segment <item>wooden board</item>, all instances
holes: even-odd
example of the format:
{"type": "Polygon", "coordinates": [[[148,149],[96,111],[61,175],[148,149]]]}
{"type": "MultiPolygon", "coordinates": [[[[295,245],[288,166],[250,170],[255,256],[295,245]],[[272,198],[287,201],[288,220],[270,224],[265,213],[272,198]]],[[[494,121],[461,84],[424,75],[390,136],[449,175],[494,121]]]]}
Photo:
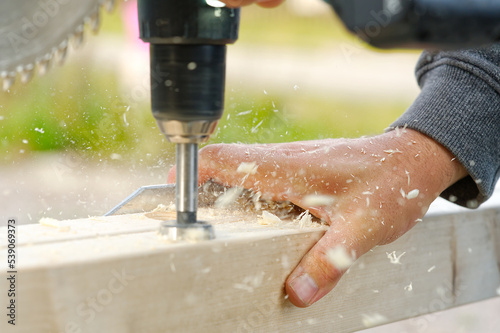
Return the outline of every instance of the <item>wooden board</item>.
{"type": "MultiPolygon", "coordinates": [[[[282,284],[306,251],[324,234],[325,227],[300,228],[291,222],[277,226],[263,226],[258,223],[256,215],[203,209],[199,215],[215,224],[217,240],[191,244],[169,244],[155,234],[159,222],[142,214],[94,218],[21,226],[17,228],[18,261],[16,283],[16,327],[8,325],[5,314],[0,322],[0,332],[349,332],[384,322],[391,322],[496,296],[500,281],[499,263],[500,253],[500,207],[481,210],[430,216],[403,237],[392,244],[377,248],[359,259],[331,294],[308,309],[295,308],[285,298],[282,284]],[[400,263],[392,264],[387,255],[393,252],[400,257],[400,263]]],[[[2,272],[6,272],[6,227],[0,229],[0,252],[2,272]]],[[[6,313],[8,281],[3,278],[0,283],[0,301],[6,313]]]]}

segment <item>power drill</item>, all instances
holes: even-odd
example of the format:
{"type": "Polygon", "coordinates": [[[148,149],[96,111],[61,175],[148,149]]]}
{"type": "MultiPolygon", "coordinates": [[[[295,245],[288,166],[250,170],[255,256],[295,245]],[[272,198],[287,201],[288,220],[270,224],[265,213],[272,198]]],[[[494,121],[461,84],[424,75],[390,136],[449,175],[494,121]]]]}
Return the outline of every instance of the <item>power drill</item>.
{"type": "Polygon", "coordinates": [[[379,48],[403,48],[452,49],[474,47],[495,42],[500,40],[500,1],[496,0],[326,0],[334,9],[348,30],[357,35],[369,44],[379,48]]]}
{"type": "MultiPolygon", "coordinates": [[[[151,103],[153,114],[161,130],[171,142],[176,143],[177,174],[176,190],[177,224],[164,223],[160,230],[173,240],[182,239],[184,234],[195,228],[202,231],[199,238],[204,239],[214,237],[210,225],[197,222],[198,144],[206,141],[213,132],[223,112],[225,80],[226,44],[234,43],[238,39],[239,9],[228,8],[218,0],[138,0],[138,8],[141,40],[150,43],[151,90],[151,103]]],[[[451,48],[475,46],[496,41],[500,38],[500,1],[494,0],[324,0],[331,5],[348,29],[372,45],[383,48],[422,48],[426,47],[451,48]]]]}
{"type": "Polygon", "coordinates": [[[211,226],[197,221],[198,171],[198,145],[207,140],[214,131],[223,113],[225,81],[226,55],[226,44],[234,43],[237,39],[240,13],[239,9],[229,8],[219,1],[201,0],[138,0],[138,9],[140,38],[150,44],[151,107],[159,127],[170,142],[176,143],[176,198],[177,224],[162,223],[162,233],[173,240],[182,239],[186,233],[193,237],[192,229],[198,229],[201,240],[213,238],[211,226]]]}

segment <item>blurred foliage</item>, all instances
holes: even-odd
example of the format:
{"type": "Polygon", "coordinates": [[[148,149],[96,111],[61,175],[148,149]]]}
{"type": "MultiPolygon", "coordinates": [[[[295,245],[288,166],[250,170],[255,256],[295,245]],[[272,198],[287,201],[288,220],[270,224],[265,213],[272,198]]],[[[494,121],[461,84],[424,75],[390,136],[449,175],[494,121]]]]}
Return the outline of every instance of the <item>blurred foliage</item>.
{"type": "MultiPolygon", "coordinates": [[[[149,108],[149,100],[144,100],[132,106],[126,103],[117,81],[117,73],[100,65],[91,59],[70,62],[62,68],[54,68],[44,77],[36,78],[28,85],[15,85],[8,94],[0,92],[0,161],[6,162],[21,158],[37,151],[75,151],[89,159],[108,160],[137,160],[155,164],[159,159],[172,158],[173,145],[168,144],[158,130],[149,108]]],[[[236,89],[229,87],[226,96],[226,112],[211,142],[279,142],[336,137],[351,137],[381,132],[405,107],[405,102],[389,101],[376,102],[346,97],[305,95],[294,91],[265,93],[261,90],[244,87],[236,89]]],[[[240,35],[240,42],[249,43],[296,46],[306,48],[320,47],[327,41],[352,39],[340,29],[332,14],[310,17],[295,17],[284,8],[267,11],[260,8],[245,8],[240,35]]],[[[124,30],[121,15],[106,15],[101,33],[122,36],[124,30]]]]}
{"type": "Polygon", "coordinates": [[[381,101],[374,105],[372,100],[354,99],[349,97],[314,95],[297,92],[282,93],[267,92],[245,89],[245,91],[227,91],[225,115],[221,121],[215,135],[211,138],[211,142],[221,142],[264,143],[319,139],[337,137],[355,137],[380,133],[405,109],[406,101],[389,100],[381,101]]]}
{"type": "Polygon", "coordinates": [[[116,84],[116,73],[101,68],[66,66],[52,70],[44,77],[35,79],[27,86],[20,85],[11,91],[9,98],[0,103],[0,112],[2,119],[0,123],[0,144],[3,148],[0,153],[4,160],[19,158],[24,154],[33,151],[70,150],[86,155],[86,157],[99,159],[116,158],[120,155],[132,158],[162,151],[165,141],[159,132],[152,116],[148,109],[147,101],[133,109],[123,102],[119,88],[116,84]]]}

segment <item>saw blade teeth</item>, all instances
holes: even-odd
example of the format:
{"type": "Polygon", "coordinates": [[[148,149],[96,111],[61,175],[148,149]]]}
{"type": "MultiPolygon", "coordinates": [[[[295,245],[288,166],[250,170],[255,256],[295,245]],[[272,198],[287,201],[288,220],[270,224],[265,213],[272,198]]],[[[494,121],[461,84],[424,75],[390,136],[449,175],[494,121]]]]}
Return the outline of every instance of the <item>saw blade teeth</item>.
{"type": "Polygon", "coordinates": [[[55,54],[56,60],[59,65],[61,65],[65,62],[67,54],[68,48],[68,40],[64,40],[58,47],[55,52],[55,54]]]}
{"type": "Polygon", "coordinates": [[[79,25],[73,34],[72,38],[73,40],[73,46],[77,49],[83,44],[84,36],[84,27],[83,25],[79,25]]]}
{"type": "Polygon", "coordinates": [[[94,34],[98,33],[98,32],[100,28],[100,23],[101,23],[99,10],[97,9],[93,14],[88,17],[87,17],[85,21],[88,22],[89,25],[91,29],[94,34]]]}
{"type": "MultiPolygon", "coordinates": [[[[112,12],[120,1],[114,0],[87,0],[82,2],[74,1],[76,6],[62,6],[71,1],[65,0],[56,1],[60,6],[47,8],[52,11],[44,13],[50,16],[58,14],[62,19],[68,17],[67,23],[61,21],[59,25],[54,24],[38,25],[34,21],[35,27],[31,28],[33,23],[22,21],[37,16],[40,10],[37,6],[24,6],[24,3],[36,2],[36,0],[19,0],[10,2],[6,7],[6,16],[7,31],[13,30],[13,35],[22,36],[26,33],[36,32],[36,36],[28,38],[32,48],[26,48],[22,45],[10,48],[7,52],[0,51],[0,90],[9,90],[19,75],[19,81],[28,82],[34,74],[44,75],[53,64],[63,64],[67,56],[69,44],[76,50],[82,45],[85,39],[85,24],[96,33],[101,25],[101,15],[103,11],[112,12]],[[78,6],[85,6],[85,11],[76,10],[78,6]],[[15,8],[13,12],[8,8],[15,8]],[[72,28],[67,31],[63,28],[72,28]],[[51,51],[44,55],[47,50],[51,51]]],[[[0,15],[0,22],[4,23],[4,16],[0,15]]],[[[2,5],[4,1],[0,0],[2,5]]]]}
{"type": "Polygon", "coordinates": [[[51,64],[52,56],[52,55],[50,52],[43,57],[38,59],[36,63],[37,63],[38,73],[41,76],[45,75],[49,69],[51,64]]]}
{"type": "Polygon", "coordinates": [[[10,72],[4,71],[0,73],[0,80],[2,84],[2,90],[4,91],[8,91],[12,86],[15,82],[16,77],[16,73],[14,72],[10,72]]]}
{"type": "Polygon", "coordinates": [[[18,66],[17,70],[19,74],[20,78],[20,80],[22,83],[26,83],[30,81],[32,79],[34,72],[34,65],[32,64],[27,64],[29,65],[22,66],[18,66]]]}

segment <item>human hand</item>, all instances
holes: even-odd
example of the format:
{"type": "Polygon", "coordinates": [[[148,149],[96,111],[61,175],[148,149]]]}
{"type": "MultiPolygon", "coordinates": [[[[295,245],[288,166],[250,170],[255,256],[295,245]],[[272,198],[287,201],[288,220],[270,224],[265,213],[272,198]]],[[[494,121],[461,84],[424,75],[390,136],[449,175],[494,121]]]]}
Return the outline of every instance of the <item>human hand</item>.
{"type": "MultiPolygon", "coordinates": [[[[240,144],[210,145],[201,150],[199,167],[200,183],[210,180],[229,186],[241,186],[262,193],[263,198],[281,201],[288,200],[327,222],[330,226],[324,235],[304,257],[287,279],[285,288],[291,302],[298,307],[306,307],[318,301],[334,287],[353,261],[375,246],[390,243],[413,227],[423,216],[431,203],[445,189],[466,175],[466,171],[443,146],[421,133],[409,129],[389,132],[372,138],[348,139],[336,139],[263,145],[244,145],[240,144]],[[257,171],[244,178],[237,170],[241,162],[256,163],[257,171]]],[[[169,181],[175,180],[175,171],[169,174],[169,181]]]]}
{"type": "Polygon", "coordinates": [[[249,5],[255,3],[262,7],[269,8],[275,7],[279,5],[285,1],[286,0],[220,0],[230,7],[239,7],[249,5]]]}

